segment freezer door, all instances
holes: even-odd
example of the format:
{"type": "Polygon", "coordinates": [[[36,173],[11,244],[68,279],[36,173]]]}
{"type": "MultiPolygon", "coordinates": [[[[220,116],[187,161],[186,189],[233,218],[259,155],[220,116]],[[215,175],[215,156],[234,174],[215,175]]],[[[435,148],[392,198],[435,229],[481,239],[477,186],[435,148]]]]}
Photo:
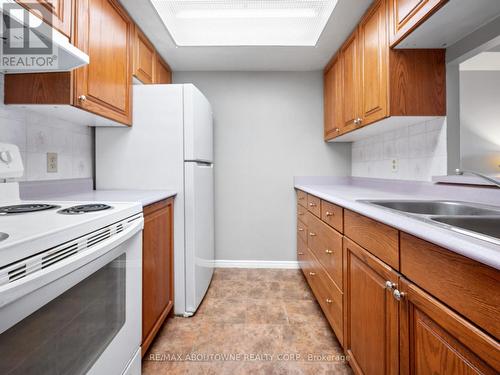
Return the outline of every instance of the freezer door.
{"type": "Polygon", "coordinates": [[[215,254],[214,243],[214,188],[213,165],[188,161],[185,165],[185,254],[186,264],[185,268],[186,286],[186,313],[194,313],[203,299],[212,278],[215,254]]]}
{"type": "Polygon", "coordinates": [[[211,106],[205,96],[192,84],[186,84],[184,87],[184,121],[185,161],[202,161],[210,163],[213,162],[213,118],[211,106]]]}

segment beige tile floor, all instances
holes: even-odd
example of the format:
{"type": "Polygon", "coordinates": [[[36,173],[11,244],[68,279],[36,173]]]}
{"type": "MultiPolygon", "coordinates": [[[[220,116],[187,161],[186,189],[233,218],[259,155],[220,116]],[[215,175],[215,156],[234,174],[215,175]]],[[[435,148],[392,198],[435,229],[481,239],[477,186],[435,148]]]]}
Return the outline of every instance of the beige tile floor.
{"type": "Polygon", "coordinates": [[[296,270],[238,269],[217,269],[206,296],[195,316],[190,318],[173,317],[164,325],[143,361],[143,375],[182,374],[271,374],[352,374],[351,370],[345,361],[339,344],[314,298],[301,272],[296,270]]]}

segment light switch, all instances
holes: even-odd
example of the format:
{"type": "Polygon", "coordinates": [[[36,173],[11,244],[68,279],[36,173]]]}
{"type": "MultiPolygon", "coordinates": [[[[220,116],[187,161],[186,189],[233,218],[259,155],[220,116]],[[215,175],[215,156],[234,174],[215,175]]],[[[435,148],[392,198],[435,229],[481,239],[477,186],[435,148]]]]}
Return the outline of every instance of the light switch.
{"type": "Polygon", "coordinates": [[[50,173],[57,173],[58,169],[58,154],[56,153],[49,153],[51,152],[47,153],[47,172],[50,173]]]}

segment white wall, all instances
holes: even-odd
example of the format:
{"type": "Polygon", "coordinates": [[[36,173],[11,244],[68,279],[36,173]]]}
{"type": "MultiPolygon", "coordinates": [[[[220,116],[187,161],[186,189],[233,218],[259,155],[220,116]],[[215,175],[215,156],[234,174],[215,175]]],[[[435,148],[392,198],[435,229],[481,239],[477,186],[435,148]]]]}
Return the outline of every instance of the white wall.
{"type": "Polygon", "coordinates": [[[20,179],[29,181],[40,180],[80,178],[88,178],[93,176],[93,137],[91,129],[54,118],[46,117],[18,108],[9,107],[4,105],[4,76],[0,73],[0,142],[16,144],[20,148],[25,170],[24,178],[20,179]],[[46,152],[58,152],[58,173],[47,173],[46,152]]]}
{"type": "Polygon", "coordinates": [[[401,126],[394,130],[383,133],[377,136],[354,142],[352,146],[352,175],[358,177],[365,177],[409,180],[430,181],[432,176],[447,175],[447,165],[446,118],[437,118],[425,122],[409,126],[401,126]],[[396,160],[396,170],[392,169],[393,160],[396,160]]]}
{"type": "Polygon", "coordinates": [[[173,78],[175,83],[194,83],[207,96],[213,107],[215,122],[214,142],[215,150],[216,258],[226,260],[266,260],[287,261],[296,260],[295,227],[295,198],[293,186],[293,175],[350,175],[350,146],[345,144],[327,144],[323,142],[323,103],[322,72],[311,72],[175,72],[173,78]]]}
{"type": "Polygon", "coordinates": [[[460,134],[461,168],[492,174],[500,174],[500,71],[460,71],[460,134]]]}

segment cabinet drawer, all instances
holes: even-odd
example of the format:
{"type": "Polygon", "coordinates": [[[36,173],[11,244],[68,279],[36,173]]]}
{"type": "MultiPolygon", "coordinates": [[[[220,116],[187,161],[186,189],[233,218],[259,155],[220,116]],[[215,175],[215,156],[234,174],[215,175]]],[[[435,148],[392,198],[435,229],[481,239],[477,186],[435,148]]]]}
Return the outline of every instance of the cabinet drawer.
{"type": "Polygon", "coordinates": [[[297,222],[297,231],[298,237],[300,237],[307,245],[307,227],[302,221],[298,219],[297,222]]]}
{"type": "Polygon", "coordinates": [[[498,339],[500,335],[500,271],[487,266],[402,232],[401,237],[401,271],[407,278],[432,295],[498,339]]]}
{"type": "Polygon", "coordinates": [[[341,233],[343,233],[343,208],[331,203],[321,200],[321,219],[341,233]]]}
{"type": "Polygon", "coordinates": [[[315,296],[337,337],[342,346],[343,342],[343,295],[342,293],[328,275],[318,260],[309,249],[308,259],[309,257],[309,267],[307,270],[306,278],[307,278],[315,296]]]}
{"type": "Polygon", "coordinates": [[[342,235],[317,218],[311,215],[309,220],[308,231],[308,246],[320,262],[325,268],[327,272],[337,285],[340,290],[342,290],[342,235]]]}
{"type": "Polygon", "coordinates": [[[297,197],[297,203],[302,206],[307,208],[307,193],[306,193],[302,191],[298,190],[296,191],[297,197]]]}
{"type": "Polygon", "coordinates": [[[306,220],[307,209],[303,206],[299,204],[297,206],[297,218],[301,220],[302,222],[307,223],[306,220]]]}
{"type": "Polygon", "coordinates": [[[307,206],[308,210],[316,216],[321,218],[321,200],[318,198],[309,194],[307,196],[307,206]]]}
{"type": "Polygon", "coordinates": [[[399,271],[399,234],[398,230],[361,215],[348,210],[344,210],[344,232],[346,236],[395,269],[399,271]]]}

